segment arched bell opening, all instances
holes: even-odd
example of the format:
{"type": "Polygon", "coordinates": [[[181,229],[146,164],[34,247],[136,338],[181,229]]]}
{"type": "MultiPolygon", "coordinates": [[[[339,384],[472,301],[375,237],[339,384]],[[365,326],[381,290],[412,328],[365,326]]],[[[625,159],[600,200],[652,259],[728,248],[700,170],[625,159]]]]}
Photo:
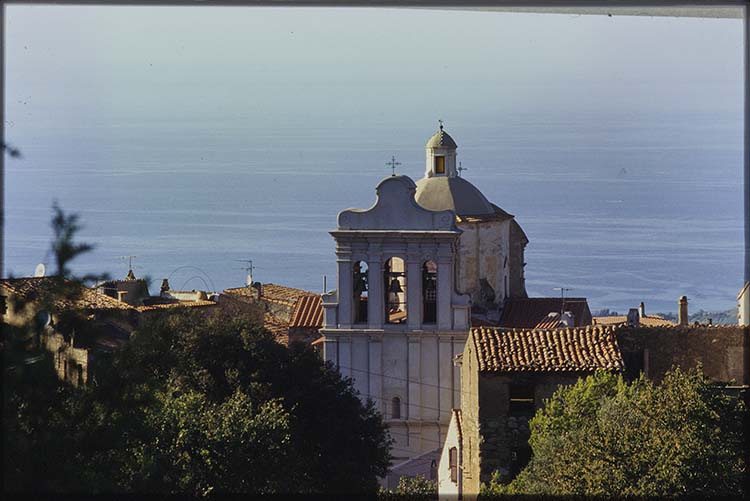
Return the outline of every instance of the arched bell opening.
{"type": "Polygon", "coordinates": [[[423,317],[422,322],[425,324],[435,324],[437,320],[437,264],[433,261],[429,260],[423,263],[422,270],[422,311],[423,317]]]}
{"type": "Polygon", "coordinates": [[[353,272],[353,319],[354,323],[367,323],[368,319],[368,300],[369,280],[367,263],[363,261],[358,261],[354,263],[353,272]]]}
{"type": "Polygon", "coordinates": [[[398,324],[405,323],[407,319],[406,286],[407,286],[404,260],[398,257],[393,257],[386,260],[384,268],[385,300],[385,315],[386,323],[391,324],[398,324]]]}

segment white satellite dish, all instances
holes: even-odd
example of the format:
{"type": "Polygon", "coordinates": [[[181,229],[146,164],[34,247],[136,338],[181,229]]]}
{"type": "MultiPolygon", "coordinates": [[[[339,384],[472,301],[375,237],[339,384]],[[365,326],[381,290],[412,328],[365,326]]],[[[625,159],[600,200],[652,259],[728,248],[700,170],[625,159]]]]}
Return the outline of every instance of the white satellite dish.
{"type": "Polygon", "coordinates": [[[46,268],[44,264],[43,263],[39,263],[35,268],[34,277],[44,277],[46,272],[46,268]]]}

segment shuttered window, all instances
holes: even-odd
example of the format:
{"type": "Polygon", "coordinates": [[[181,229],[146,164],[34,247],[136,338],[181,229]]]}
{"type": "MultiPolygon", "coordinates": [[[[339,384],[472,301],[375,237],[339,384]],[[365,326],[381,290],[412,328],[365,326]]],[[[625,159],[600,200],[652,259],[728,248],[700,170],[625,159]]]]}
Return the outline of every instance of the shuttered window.
{"type": "Polygon", "coordinates": [[[449,460],[451,480],[453,483],[457,483],[458,462],[457,453],[457,448],[454,447],[449,450],[449,460]]]}

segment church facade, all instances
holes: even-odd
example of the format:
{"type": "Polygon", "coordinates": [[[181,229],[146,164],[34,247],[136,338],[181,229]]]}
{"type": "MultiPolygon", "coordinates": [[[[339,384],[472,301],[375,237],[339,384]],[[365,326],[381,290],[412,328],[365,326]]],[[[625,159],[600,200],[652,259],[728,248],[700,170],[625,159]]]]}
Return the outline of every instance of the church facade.
{"type": "Polygon", "coordinates": [[[336,364],[343,375],[351,377],[362,398],[372,400],[383,415],[394,441],[392,449],[395,464],[441,448],[453,409],[461,405],[459,368],[455,364],[456,356],[462,353],[473,318],[498,316],[505,299],[526,296],[523,274],[523,250],[528,241],[513,216],[488,201],[477,188],[461,177],[456,162],[456,143],[441,127],[426,144],[426,176],[417,182],[402,174],[389,177],[377,184],[375,204],[367,210],[349,209],[338,214],[337,229],[331,232],[336,244],[339,287],[323,296],[324,324],[322,329],[324,358],[336,364]]]}

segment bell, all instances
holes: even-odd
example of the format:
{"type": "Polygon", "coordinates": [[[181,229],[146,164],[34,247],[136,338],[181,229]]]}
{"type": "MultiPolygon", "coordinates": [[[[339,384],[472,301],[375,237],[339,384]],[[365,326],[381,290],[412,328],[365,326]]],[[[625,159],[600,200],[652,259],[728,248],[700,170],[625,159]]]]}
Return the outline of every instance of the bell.
{"type": "Polygon", "coordinates": [[[388,291],[391,293],[402,293],[404,289],[402,289],[399,281],[395,278],[393,278],[390,284],[388,291]]]}

